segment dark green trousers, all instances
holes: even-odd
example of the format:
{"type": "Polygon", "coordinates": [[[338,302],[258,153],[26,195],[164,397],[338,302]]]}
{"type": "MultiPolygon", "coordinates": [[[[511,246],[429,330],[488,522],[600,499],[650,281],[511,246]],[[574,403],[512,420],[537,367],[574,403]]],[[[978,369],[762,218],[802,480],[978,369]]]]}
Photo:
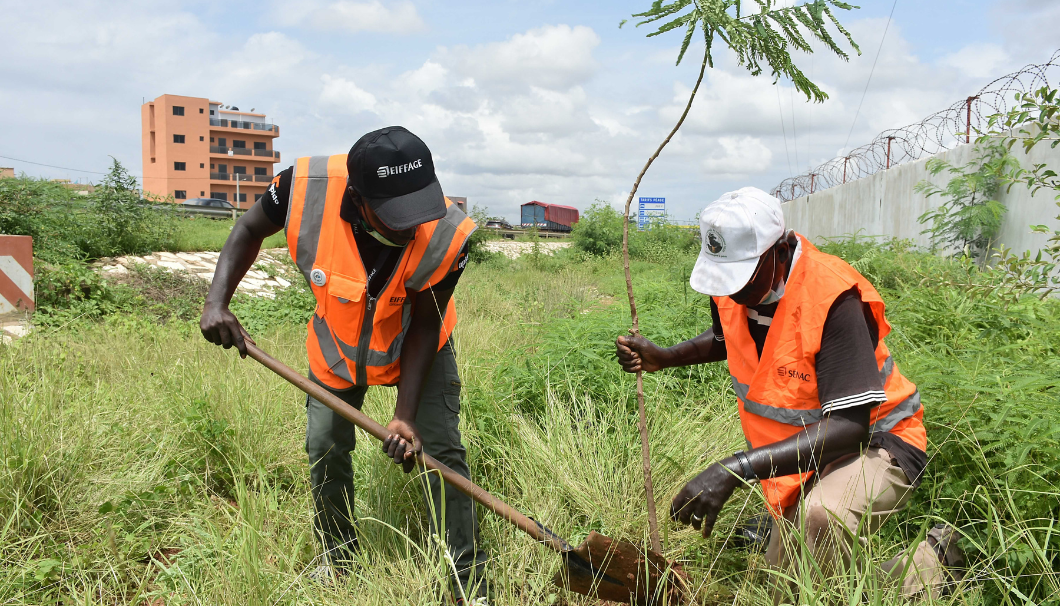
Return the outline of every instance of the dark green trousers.
{"type": "MultiPolygon", "coordinates": [[[[307,397],[307,426],[306,449],[311,467],[311,480],[316,516],[316,528],[331,562],[348,560],[357,547],[356,520],[352,510],[354,499],[353,477],[350,453],[355,445],[355,426],[312,397],[307,397]]],[[[465,449],[461,442],[459,423],[461,383],[452,346],[447,343],[437,354],[421,395],[416,423],[422,438],[424,451],[465,477],[470,478],[465,449]]],[[[450,486],[445,486],[445,536],[449,552],[455,562],[462,585],[466,586],[470,576],[478,578],[488,555],[478,548],[478,525],[472,499],[450,486]]],[[[442,482],[437,474],[429,473],[424,495],[439,515],[442,511],[442,482]]],[[[360,410],[368,387],[354,387],[346,390],[328,390],[352,406],[360,410]]],[[[432,532],[438,532],[438,519],[430,519],[432,532]]]]}

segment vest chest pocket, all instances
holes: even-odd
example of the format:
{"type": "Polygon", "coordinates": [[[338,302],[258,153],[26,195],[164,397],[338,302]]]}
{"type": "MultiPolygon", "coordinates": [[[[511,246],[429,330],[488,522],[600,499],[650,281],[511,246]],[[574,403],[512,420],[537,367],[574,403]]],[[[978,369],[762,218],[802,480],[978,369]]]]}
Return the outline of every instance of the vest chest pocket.
{"type": "Polygon", "coordinates": [[[333,329],[338,333],[348,333],[350,329],[357,330],[360,326],[360,319],[363,314],[363,305],[366,294],[366,284],[364,280],[360,280],[332,272],[328,280],[326,291],[325,312],[333,329]]]}

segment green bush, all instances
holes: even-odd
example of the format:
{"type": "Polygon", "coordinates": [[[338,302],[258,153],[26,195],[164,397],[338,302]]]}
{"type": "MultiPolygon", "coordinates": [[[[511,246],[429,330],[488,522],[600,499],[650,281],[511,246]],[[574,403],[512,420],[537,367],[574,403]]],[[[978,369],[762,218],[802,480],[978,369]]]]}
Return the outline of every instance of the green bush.
{"type": "Polygon", "coordinates": [[[645,230],[632,230],[630,234],[630,258],[661,264],[671,264],[688,255],[699,251],[698,230],[673,225],[664,219],[652,222],[645,230]]]}
{"type": "MultiPolygon", "coordinates": [[[[699,249],[696,230],[672,225],[664,218],[653,223],[642,231],[631,225],[629,251],[631,258],[658,263],[671,263],[683,256],[699,249]]],[[[623,233],[623,219],[621,214],[607,203],[597,200],[582,216],[572,231],[572,239],[575,247],[588,254],[603,257],[621,252],[623,233]]]]}
{"type": "Polygon", "coordinates": [[[83,201],[75,199],[70,190],[50,181],[22,177],[0,179],[0,234],[31,236],[34,240],[34,255],[43,261],[58,262],[73,258],[82,258],[84,253],[77,244],[78,234],[84,227],[73,219],[74,210],[84,206],[83,201]]]}
{"type": "Polygon", "coordinates": [[[92,194],[79,197],[57,183],[25,177],[0,179],[0,233],[32,236],[34,240],[34,256],[44,261],[62,264],[74,259],[89,260],[107,256],[144,253],[172,248],[177,232],[177,220],[171,213],[151,207],[151,203],[141,198],[134,179],[116,159],[108,174],[92,194]]]}
{"type": "Polygon", "coordinates": [[[599,256],[606,256],[621,249],[622,239],[623,219],[620,213],[613,208],[606,202],[597,200],[582,214],[572,230],[572,238],[574,246],[589,254],[599,256]]]}
{"type": "Polygon", "coordinates": [[[499,255],[499,253],[492,252],[486,249],[485,244],[488,241],[497,239],[497,235],[490,230],[485,228],[486,222],[489,220],[488,209],[477,205],[474,205],[469,215],[474,221],[478,227],[472,234],[468,241],[468,245],[469,249],[468,253],[470,262],[483,262],[499,255]]]}
{"type": "Polygon", "coordinates": [[[165,210],[151,208],[150,201],[142,199],[135,179],[117,160],[113,160],[112,168],[101,184],[88,198],[88,211],[85,217],[90,226],[81,232],[80,246],[89,258],[95,258],[128,254],[140,254],[172,248],[177,232],[177,224],[173,215],[165,210]]]}

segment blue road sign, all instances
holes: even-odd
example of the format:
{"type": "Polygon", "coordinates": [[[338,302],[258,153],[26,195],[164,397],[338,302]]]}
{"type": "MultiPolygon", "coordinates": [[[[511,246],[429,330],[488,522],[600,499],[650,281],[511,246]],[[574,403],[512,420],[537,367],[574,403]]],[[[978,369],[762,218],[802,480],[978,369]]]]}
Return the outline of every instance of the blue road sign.
{"type": "Polygon", "coordinates": [[[659,197],[640,197],[638,200],[638,229],[643,229],[655,218],[664,217],[666,213],[665,206],[665,198],[659,197]]]}

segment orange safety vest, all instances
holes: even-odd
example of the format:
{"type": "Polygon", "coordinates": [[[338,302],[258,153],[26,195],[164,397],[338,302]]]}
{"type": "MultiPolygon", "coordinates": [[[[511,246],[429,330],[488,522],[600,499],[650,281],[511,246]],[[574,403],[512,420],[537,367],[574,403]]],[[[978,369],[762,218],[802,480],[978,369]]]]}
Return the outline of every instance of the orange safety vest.
{"type": "MultiPolygon", "coordinates": [[[[747,308],[726,297],[715,297],[724,336],[731,379],[738,402],[741,424],[749,446],[756,448],[781,441],[822,420],[815,365],[828,312],[839,295],[856,286],[863,302],[870,306],[879,331],[875,354],[887,401],[871,411],[871,431],[892,433],[916,448],[926,451],[926,434],[920,397],[916,387],[899,372],[883,341],[892,329],[884,314],[885,304],[876,289],[851,266],[837,257],[820,252],[800,234],[801,254],[791,271],[768,332],[760,360],[748,327],[747,308]]],[[[777,516],[798,501],[804,484],[813,472],[764,479],[761,484],[771,510],[777,516]]]]}
{"type": "MultiPolygon", "coordinates": [[[[411,242],[402,249],[394,273],[376,300],[368,296],[366,271],[360,257],[350,224],[340,218],[340,207],[347,185],[346,153],[332,156],[302,157],[295,162],[288,215],[285,230],[291,256],[308,283],[317,301],[316,311],[308,324],[307,350],[311,371],[315,377],[329,387],[343,389],[356,385],[395,385],[400,375],[399,355],[410,322],[414,294],[445,278],[454,266],[461,250],[477,225],[446,197],[447,214],[443,218],[419,225],[411,242]]],[[[457,323],[454,299],[450,297],[439,336],[439,349],[444,345],[457,323]]]]}

